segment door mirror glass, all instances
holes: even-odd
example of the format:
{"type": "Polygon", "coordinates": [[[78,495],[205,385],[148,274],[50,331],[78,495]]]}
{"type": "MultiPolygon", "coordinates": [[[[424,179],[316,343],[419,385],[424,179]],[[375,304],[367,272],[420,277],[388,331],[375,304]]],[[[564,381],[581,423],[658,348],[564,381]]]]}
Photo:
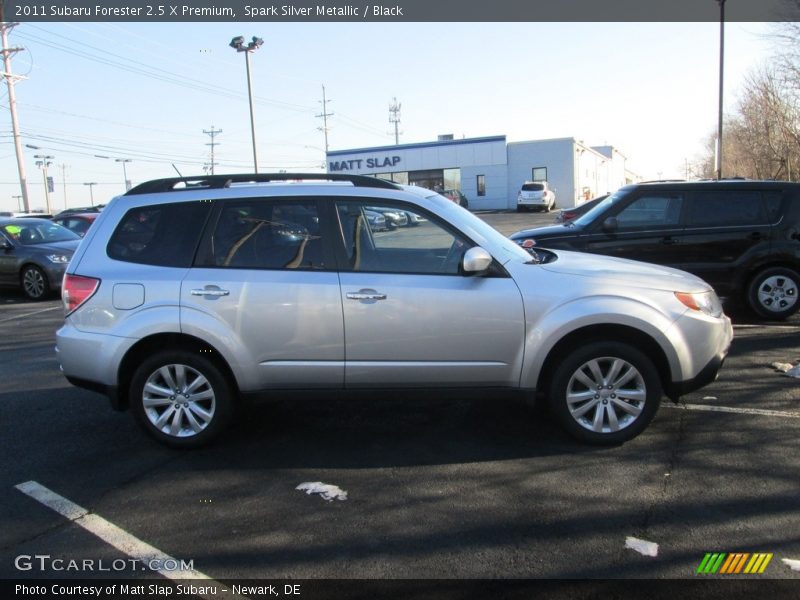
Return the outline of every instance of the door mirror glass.
{"type": "Polygon", "coordinates": [[[603,222],[602,226],[602,230],[607,233],[612,233],[617,231],[618,227],[618,222],[616,217],[607,217],[603,222]]]}
{"type": "Polygon", "coordinates": [[[466,251],[463,258],[462,265],[464,273],[471,274],[481,273],[487,270],[492,263],[493,259],[491,255],[486,250],[479,246],[475,246],[466,251]]]}

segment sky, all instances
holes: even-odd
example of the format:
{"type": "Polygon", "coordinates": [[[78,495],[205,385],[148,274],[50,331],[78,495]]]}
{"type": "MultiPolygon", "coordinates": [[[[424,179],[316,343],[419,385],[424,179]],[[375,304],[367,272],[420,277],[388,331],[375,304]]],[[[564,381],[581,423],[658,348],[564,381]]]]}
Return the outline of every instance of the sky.
{"type": "MultiPolygon", "coordinates": [[[[253,172],[245,57],[227,45],[236,35],[263,37],[264,45],[250,56],[260,171],[320,171],[324,164],[322,85],[326,87],[330,150],[392,145],[395,137],[388,110],[394,99],[401,105],[400,143],[435,141],[440,134],[453,134],[457,139],[505,134],[509,142],[574,136],[590,145],[615,145],[628,159],[629,168],[646,179],[685,177],[685,163],[700,156],[706,137],[716,130],[718,101],[719,23],[296,23],[254,22],[224,23],[76,23],[23,23],[10,31],[9,46],[25,48],[13,57],[12,72],[28,77],[15,85],[31,210],[45,208],[43,173],[36,165],[35,154],[54,156],[48,174],[55,178],[51,210],[102,203],[124,191],[123,163],[133,184],[159,177],[202,174],[209,157],[211,137],[202,131],[216,130],[216,173],[253,172]]],[[[767,37],[772,25],[760,23],[727,23],[725,31],[725,111],[732,111],[745,74],[769,61],[775,46],[767,37]]],[[[18,210],[20,189],[13,144],[6,83],[0,89],[0,210],[18,210]]]]}

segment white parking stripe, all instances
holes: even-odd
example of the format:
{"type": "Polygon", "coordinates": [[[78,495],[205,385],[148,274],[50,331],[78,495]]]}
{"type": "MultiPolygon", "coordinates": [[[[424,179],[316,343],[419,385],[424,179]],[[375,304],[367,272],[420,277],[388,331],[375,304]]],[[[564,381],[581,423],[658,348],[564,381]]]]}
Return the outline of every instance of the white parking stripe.
{"type": "Polygon", "coordinates": [[[55,306],[31,312],[4,318],[0,319],[0,323],[22,318],[54,310],[61,309],[61,306],[55,306]]]}
{"type": "MultiPolygon", "coordinates": [[[[110,522],[65,498],[34,481],[30,481],[14,486],[20,491],[43,504],[127,555],[146,565],[156,561],[161,565],[170,564],[181,564],[179,561],[137,538],[110,522]]],[[[201,584],[205,587],[212,586],[217,588],[218,594],[201,595],[205,598],[238,598],[227,593],[229,586],[216,582],[203,573],[195,570],[167,570],[162,568],[156,572],[167,578],[175,580],[206,580],[201,584]]]]}
{"type": "Polygon", "coordinates": [[[737,408],[722,406],[683,404],[678,405],[670,403],[663,403],[662,406],[672,408],[696,411],[721,412],[728,413],[745,414],[767,416],[786,418],[800,418],[800,413],[796,412],[771,410],[765,409],[737,408]]]}
{"type": "Polygon", "coordinates": [[[791,570],[796,571],[800,571],[800,560],[788,559],[781,559],[783,563],[790,567],[791,570]]]}

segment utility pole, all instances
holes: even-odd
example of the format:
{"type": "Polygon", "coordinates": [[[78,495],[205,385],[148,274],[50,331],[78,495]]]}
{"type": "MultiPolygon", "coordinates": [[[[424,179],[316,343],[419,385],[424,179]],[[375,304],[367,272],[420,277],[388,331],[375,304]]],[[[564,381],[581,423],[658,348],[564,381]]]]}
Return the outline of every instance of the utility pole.
{"type": "Polygon", "coordinates": [[[83,185],[89,186],[90,194],[90,202],[92,207],[94,206],[93,193],[93,186],[97,185],[97,182],[85,182],[83,185]]]}
{"type": "Polygon", "coordinates": [[[215,142],[215,136],[223,132],[221,129],[215,130],[213,124],[210,130],[203,130],[203,133],[210,136],[211,142],[204,145],[210,146],[210,174],[214,176],[214,169],[217,163],[215,161],[215,146],[220,144],[219,142],[215,142]]]}
{"type": "Polygon", "coordinates": [[[392,105],[390,105],[389,110],[390,114],[389,118],[389,122],[394,124],[394,128],[395,144],[399,146],[399,136],[401,132],[399,130],[401,104],[397,102],[396,97],[394,97],[392,105]]]}
{"type": "Polygon", "coordinates": [[[327,159],[327,153],[329,148],[328,137],[328,132],[329,130],[327,122],[327,117],[335,115],[332,113],[327,113],[327,102],[329,102],[326,97],[326,92],[325,87],[326,86],[322,85],[322,97],[323,95],[322,104],[322,113],[315,115],[318,118],[323,118],[323,127],[318,129],[324,132],[324,139],[325,143],[324,146],[327,159]]]}
{"type": "Polygon", "coordinates": [[[725,0],[717,0],[720,7],[720,35],[719,58],[719,92],[717,150],[716,157],[716,177],[719,181],[722,177],[723,141],[723,99],[724,87],[723,83],[724,67],[724,16],[725,0]]]}
{"type": "Polygon", "coordinates": [[[21,213],[22,211],[23,213],[20,199],[21,201],[22,197],[21,195],[12,195],[12,198],[16,200],[17,202],[18,207],[21,213]]]}
{"type": "Polygon", "coordinates": [[[11,74],[11,56],[23,48],[8,48],[8,32],[19,23],[0,22],[0,36],[2,42],[3,70],[0,74],[5,78],[8,89],[8,96],[12,125],[12,129],[16,155],[22,199],[25,212],[29,212],[30,208],[22,147],[16,110],[16,102],[14,86],[17,80],[25,79],[25,77],[11,74]]]}

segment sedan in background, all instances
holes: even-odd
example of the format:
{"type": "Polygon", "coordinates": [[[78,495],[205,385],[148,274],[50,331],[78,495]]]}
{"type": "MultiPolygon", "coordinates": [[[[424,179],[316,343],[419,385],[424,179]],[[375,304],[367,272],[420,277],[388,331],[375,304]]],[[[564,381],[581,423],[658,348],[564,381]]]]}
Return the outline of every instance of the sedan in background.
{"type": "Polygon", "coordinates": [[[67,266],[79,244],[81,237],[62,226],[45,219],[21,218],[0,218],[0,285],[21,288],[26,297],[32,300],[40,300],[45,298],[52,292],[60,290],[63,276],[67,266]]]}
{"type": "Polygon", "coordinates": [[[608,194],[603,195],[587,201],[579,205],[562,209],[556,217],[554,223],[566,223],[582,215],[590,210],[608,196],[608,194]]]}

